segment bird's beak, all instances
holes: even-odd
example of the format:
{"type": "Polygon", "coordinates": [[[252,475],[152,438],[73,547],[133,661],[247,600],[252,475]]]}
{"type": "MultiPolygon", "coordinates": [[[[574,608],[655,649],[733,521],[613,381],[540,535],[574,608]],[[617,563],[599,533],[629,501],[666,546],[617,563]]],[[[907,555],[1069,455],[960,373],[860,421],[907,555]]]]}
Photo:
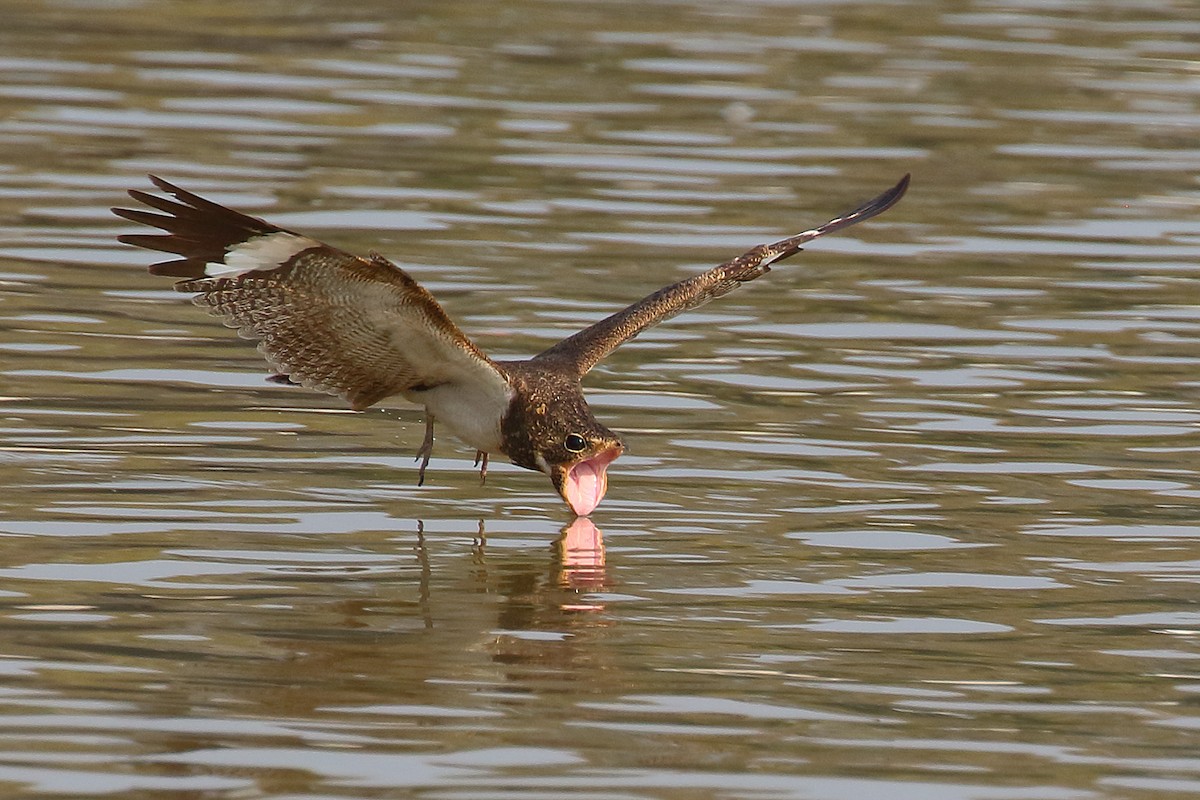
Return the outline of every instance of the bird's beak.
{"type": "Polygon", "coordinates": [[[607,468],[610,463],[623,453],[623,447],[616,446],[557,471],[553,477],[556,488],[577,516],[584,517],[590,514],[599,504],[607,491],[607,468]]]}

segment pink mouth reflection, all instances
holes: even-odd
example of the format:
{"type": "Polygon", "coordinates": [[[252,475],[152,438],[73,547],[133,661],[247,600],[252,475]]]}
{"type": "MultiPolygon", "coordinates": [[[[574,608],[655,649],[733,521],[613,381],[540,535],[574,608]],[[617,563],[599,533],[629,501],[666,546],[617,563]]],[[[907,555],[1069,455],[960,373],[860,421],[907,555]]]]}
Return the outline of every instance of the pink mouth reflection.
{"type": "MultiPolygon", "coordinates": [[[[577,517],[565,531],[558,543],[561,549],[562,563],[561,583],[564,587],[579,590],[593,590],[602,588],[606,583],[605,566],[605,552],[602,533],[587,517],[577,517]]],[[[562,607],[573,610],[602,610],[603,604],[582,602],[562,607]]]]}

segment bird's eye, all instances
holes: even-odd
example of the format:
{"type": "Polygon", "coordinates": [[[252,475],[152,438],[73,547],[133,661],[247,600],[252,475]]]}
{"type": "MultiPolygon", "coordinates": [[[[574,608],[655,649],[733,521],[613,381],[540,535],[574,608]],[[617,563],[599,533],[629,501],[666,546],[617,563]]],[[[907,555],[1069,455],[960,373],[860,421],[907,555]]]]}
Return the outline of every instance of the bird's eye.
{"type": "Polygon", "coordinates": [[[564,442],[564,446],[567,451],[575,453],[583,451],[587,446],[587,441],[580,435],[572,433],[566,436],[564,442]]]}

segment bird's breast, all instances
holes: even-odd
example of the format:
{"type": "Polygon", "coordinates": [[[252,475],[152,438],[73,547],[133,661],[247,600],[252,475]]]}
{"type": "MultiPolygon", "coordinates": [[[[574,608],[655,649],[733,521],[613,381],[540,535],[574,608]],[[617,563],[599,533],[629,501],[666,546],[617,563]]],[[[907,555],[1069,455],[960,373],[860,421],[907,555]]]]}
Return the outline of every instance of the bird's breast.
{"type": "Polygon", "coordinates": [[[501,427],[503,418],[508,409],[513,393],[511,389],[494,385],[482,386],[463,386],[452,382],[425,389],[406,392],[407,400],[424,405],[437,421],[467,445],[481,451],[492,453],[503,453],[501,427]]]}

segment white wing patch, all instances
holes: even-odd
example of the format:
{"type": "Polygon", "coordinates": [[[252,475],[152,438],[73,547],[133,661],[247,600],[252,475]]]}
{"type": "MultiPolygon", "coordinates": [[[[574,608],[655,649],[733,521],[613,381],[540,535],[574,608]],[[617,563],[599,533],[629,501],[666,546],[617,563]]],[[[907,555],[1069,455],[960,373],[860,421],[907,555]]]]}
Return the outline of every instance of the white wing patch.
{"type": "MultiPolygon", "coordinates": [[[[802,242],[817,238],[824,232],[820,229],[811,229],[802,232],[786,240],[768,246],[768,251],[759,262],[759,266],[766,267],[781,259],[789,257],[799,250],[798,246],[779,247],[779,245],[790,244],[797,241],[802,242]]],[[[832,222],[838,222],[841,218],[832,222]]]]}
{"type": "Polygon", "coordinates": [[[269,270],[277,268],[302,251],[321,246],[320,242],[306,237],[284,232],[276,232],[252,238],[230,247],[227,251],[222,262],[208,262],[205,267],[205,275],[209,277],[233,277],[257,270],[269,270]]]}

